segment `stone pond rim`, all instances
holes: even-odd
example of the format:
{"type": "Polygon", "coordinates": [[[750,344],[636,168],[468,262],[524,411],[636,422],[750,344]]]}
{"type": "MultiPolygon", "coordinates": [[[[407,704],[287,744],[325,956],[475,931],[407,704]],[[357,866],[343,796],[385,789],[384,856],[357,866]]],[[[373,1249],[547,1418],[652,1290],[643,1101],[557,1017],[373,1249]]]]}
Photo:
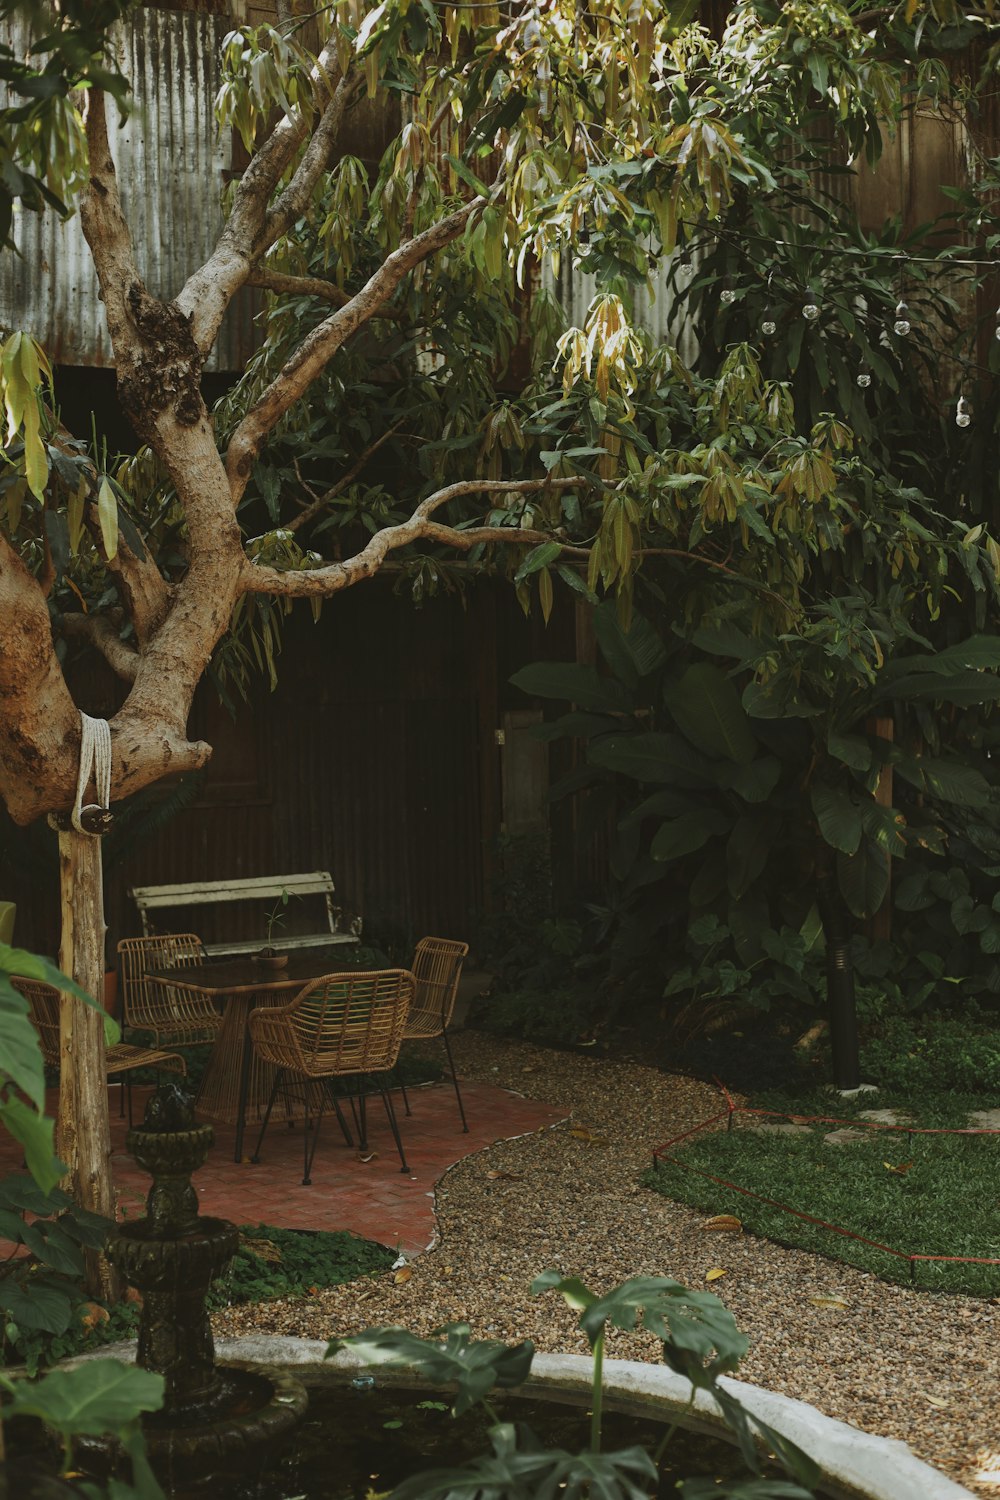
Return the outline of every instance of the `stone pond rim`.
{"type": "MultiPolygon", "coordinates": [[[[973,1493],[918,1458],[904,1442],[871,1434],[826,1416],[808,1404],[742,1381],[722,1376],[721,1382],[747,1409],[808,1452],[822,1470],[823,1495],[831,1500],[977,1500],[973,1493]]],[[[608,1408],[627,1413],[659,1416],[665,1423],[682,1418],[681,1426],[716,1437],[733,1438],[707,1393],[697,1391],[693,1408],[689,1408],[690,1384],[663,1365],[613,1359],[604,1361],[604,1390],[608,1408]]],[[[327,1342],[290,1336],[257,1334],[219,1340],[218,1353],[224,1361],[294,1375],[304,1387],[345,1382],[360,1370],[372,1369],[350,1351],[342,1351],[332,1360],[323,1360],[327,1342]]],[[[529,1379],[517,1392],[576,1404],[587,1403],[591,1391],[592,1363],[585,1355],[536,1354],[529,1379]]],[[[375,1371],[378,1384],[433,1387],[409,1372],[380,1367],[375,1371]]],[[[134,1355],[135,1345],[124,1343],[83,1358],[111,1357],[127,1360],[134,1355]]]]}

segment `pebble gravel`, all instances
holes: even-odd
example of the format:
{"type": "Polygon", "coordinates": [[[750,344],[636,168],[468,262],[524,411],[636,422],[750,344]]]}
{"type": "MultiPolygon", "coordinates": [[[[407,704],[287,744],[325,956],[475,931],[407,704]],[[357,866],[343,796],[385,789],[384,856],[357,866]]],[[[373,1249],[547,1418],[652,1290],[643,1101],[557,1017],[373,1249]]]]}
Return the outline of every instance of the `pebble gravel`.
{"type": "MultiPolygon", "coordinates": [[[[540,1350],[587,1353],[587,1345],[560,1298],[531,1296],[530,1281],[552,1266],[603,1293],[631,1275],[669,1275],[693,1287],[704,1285],[709,1270],[726,1272],[710,1283],[751,1341],[740,1377],[811,1403],[832,1417],[907,1443],[917,1454],[986,1500],[1000,1500],[1000,1297],[985,1300],[918,1291],[885,1283],[871,1274],[745,1234],[704,1231],[705,1214],[676,1204],[638,1185],[654,1147],[718,1111],[719,1095],[711,1085],[630,1062],[550,1050],[467,1031],[453,1036],[460,1077],[495,1084],[567,1109],[566,1122],[535,1134],[499,1143],[460,1162],[441,1180],[436,1197],[439,1236],[434,1248],[413,1260],[408,1278],[393,1272],[309,1297],[227,1309],[214,1318],[217,1335],[265,1331],[317,1338],[340,1336],[377,1324],[401,1324],[425,1335],[446,1321],[466,1320],[475,1334],[513,1342],[529,1335],[540,1350]]],[[[614,1356],[657,1361],[660,1347],[648,1336],[612,1333],[608,1351],[614,1356]]]]}

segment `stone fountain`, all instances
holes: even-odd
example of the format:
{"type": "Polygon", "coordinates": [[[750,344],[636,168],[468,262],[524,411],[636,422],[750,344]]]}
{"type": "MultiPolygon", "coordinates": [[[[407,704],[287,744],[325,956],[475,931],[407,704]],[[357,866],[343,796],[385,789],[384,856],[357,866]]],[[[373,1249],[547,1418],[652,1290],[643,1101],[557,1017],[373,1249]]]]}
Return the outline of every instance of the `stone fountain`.
{"type": "Polygon", "coordinates": [[[165,1377],[164,1408],[143,1420],[150,1460],[168,1486],[235,1470],[259,1461],[261,1451],[287,1435],[305,1413],[308,1399],[304,1386],[284,1373],[267,1367],[215,1362],[213,1337],[205,1303],[208,1289],[236,1252],[239,1238],[236,1226],[227,1220],[200,1217],[191,1174],[203,1165],[215,1138],[211,1125],[195,1123],[190,1099],[176,1084],[161,1085],[148,1102],[143,1125],[129,1130],[125,1143],[130,1154],[153,1178],[144,1219],[116,1226],[108,1241],[108,1257],[129,1284],[143,1296],[136,1363],[165,1377]]]}

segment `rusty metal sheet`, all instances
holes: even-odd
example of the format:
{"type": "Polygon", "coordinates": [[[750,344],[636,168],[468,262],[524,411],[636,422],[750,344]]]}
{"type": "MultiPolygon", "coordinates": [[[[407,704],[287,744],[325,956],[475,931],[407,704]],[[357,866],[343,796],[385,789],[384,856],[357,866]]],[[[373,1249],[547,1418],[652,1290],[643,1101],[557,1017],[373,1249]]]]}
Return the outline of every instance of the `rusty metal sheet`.
{"type": "MultiPolygon", "coordinates": [[[[112,145],[126,217],[131,227],[140,272],[152,294],[170,299],[211,252],[222,225],[221,195],[230,161],[229,131],[220,137],[213,120],[213,101],[218,88],[220,43],[230,24],[221,16],[138,8],[117,30],[116,48],[120,67],[132,84],[138,103],[120,130],[112,110],[112,145]]],[[[77,214],[65,222],[52,213],[17,213],[13,233],[21,254],[0,256],[0,326],[26,329],[42,342],[54,362],[78,366],[110,366],[112,355],[97,280],[77,214]]],[[[231,309],[207,368],[216,370],[240,370],[256,344],[247,300],[231,309]]],[[[12,25],[20,30],[11,45],[30,48],[29,34],[21,22],[12,25]]]]}

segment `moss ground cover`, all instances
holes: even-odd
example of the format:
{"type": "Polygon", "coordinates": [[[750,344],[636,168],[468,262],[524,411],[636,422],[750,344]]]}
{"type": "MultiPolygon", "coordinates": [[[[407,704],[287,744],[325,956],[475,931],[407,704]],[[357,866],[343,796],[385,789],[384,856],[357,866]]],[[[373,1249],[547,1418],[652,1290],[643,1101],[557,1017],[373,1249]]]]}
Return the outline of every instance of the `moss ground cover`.
{"type": "MultiPolygon", "coordinates": [[[[911,1282],[910,1263],[859,1241],[846,1238],[713,1182],[688,1169],[694,1167],[906,1253],[1000,1258],[1000,1202],[996,1186],[1000,1172],[1000,1136],[923,1135],[876,1130],[849,1144],[831,1146],[823,1138],[835,1125],[813,1126],[807,1134],[765,1134],[746,1128],[746,1116],[731,1131],[714,1131],[687,1141],[674,1153],[686,1166],[664,1161],[645,1176],[647,1186],[710,1214],[733,1213],[748,1231],[791,1246],[812,1250],[901,1283],[911,1282]]],[[[1000,1266],[933,1263],[916,1264],[913,1283],[919,1287],[988,1296],[1000,1294],[1000,1266]]],[[[929,1108],[912,1112],[915,1125],[938,1125],[954,1108],[929,1108]]],[[[822,1113],[847,1115],[827,1098],[822,1113]]],[[[814,1099],[792,1107],[812,1114],[818,1101],[814,1099]]]]}

